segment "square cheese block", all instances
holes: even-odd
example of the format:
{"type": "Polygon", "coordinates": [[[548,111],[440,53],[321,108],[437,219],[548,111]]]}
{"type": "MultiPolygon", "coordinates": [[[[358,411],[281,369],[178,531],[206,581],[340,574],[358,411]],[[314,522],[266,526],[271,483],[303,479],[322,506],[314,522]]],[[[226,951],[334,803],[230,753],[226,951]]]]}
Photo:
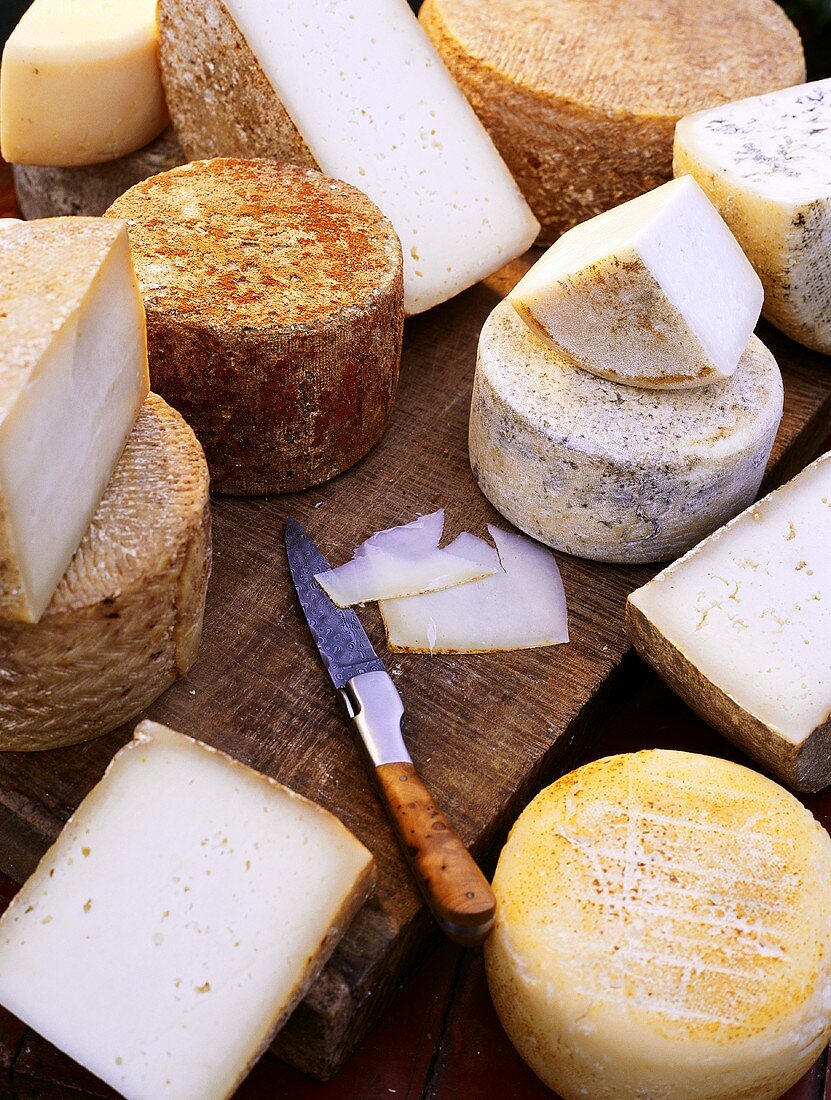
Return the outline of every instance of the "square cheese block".
{"type": "Polygon", "coordinates": [[[676,389],[704,385],[730,376],[735,370],[758,320],[763,296],[761,282],[724,221],[691,176],[668,183],[568,230],[536,263],[508,297],[527,324],[544,342],[584,369],[615,382],[650,388],[676,389]]]}
{"type": "Polygon", "coordinates": [[[691,173],[723,216],[761,278],[765,294],[764,315],[790,337],[816,350],[831,354],[831,126],[831,77],[689,114],[676,125],[673,164],[674,174],[691,173]]]}
{"type": "Polygon", "coordinates": [[[93,218],[66,217],[25,223],[9,219],[0,221],[0,619],[38,621],[85,533],[124,448],[149,389],[144,306],[133,268],[125,224],[93,218]]]}
{"type": "Polygon", "coordinates": [[[817,790],[831,782],[831,451],[813,463],[791,482],[759,501],[632,594],[627,603],[627,626],[638,651],[697,712],[716,728],[797,790],[817,790]]]}
{"type": "Polygon", "coordinates": [[[309,986],[374,884],[374,862],[368,850],[330,813],[222,753],[151,721],[138,725],[134,740],[117,754],[102,779],[82,803],[0,921],[0,1003],[130,1100],[217,1100],[230,1096],[309,986]]]}

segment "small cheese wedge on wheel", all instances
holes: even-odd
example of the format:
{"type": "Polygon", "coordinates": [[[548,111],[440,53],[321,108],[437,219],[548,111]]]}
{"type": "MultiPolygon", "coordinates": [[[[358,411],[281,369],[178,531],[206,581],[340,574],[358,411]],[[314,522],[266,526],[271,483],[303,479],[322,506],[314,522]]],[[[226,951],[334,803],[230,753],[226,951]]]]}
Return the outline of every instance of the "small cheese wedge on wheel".
{"type": "Polygon", "coordinates": [[[144,721],[82,803],[0,920],[0,1003],[129,1100],[224,1100],[232,1093],[307,990],[374,885],[375,866],[371,854],[331,813],[217,750],[153,722],[144,721]]]}
{"type": "Polygon", "coordinates": [[[545,342],[584,369],[616,382],[653,389],[676,389],[708,384],[733,374],[762,311],[762,284],[729,229],[693,178],[686,175],[585,222],[564,234],[533,266],[508,297],[532,330],[545,342]]]}
{"type": "Polygon", "coordinates": [[[88,527],[149,390],[144,309],[133,269],[125,224],[90,218],[62,218],[26,223],[8,219],[0,221],[0,618],[36,622],[42,614],[88,527]]]}
{"type": "Polygon", "coordinates": [[[0,67],[0,146],[5,160],[24,164],[63,167],[101,163],[139,150],[164,130],[169,118],[162,87],[158,53],[155,0],[34,0],[6,42],[0,67]]]}
{"type": "Polygon", "coordinates": [[[530,1067],[564,1100],[776,1100],[809,1069],[831,1036],[831,838],[799,801],[772,781],[736,763],[682,752],[655,750],[600,759],[565,776],[539,794],[519,817],[501,854],[492,886],[498,902],[494,931],[485,946],[487,977],[494,1003],[507,1033],[530,1067]]]}

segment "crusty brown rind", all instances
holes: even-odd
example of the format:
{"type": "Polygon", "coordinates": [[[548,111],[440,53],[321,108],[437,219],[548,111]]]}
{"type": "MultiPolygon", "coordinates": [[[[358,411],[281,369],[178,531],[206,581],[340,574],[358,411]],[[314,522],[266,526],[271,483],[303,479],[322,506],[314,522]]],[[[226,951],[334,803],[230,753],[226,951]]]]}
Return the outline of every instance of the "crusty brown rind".
{"type": "Polygon", "coordinates": [[[190,160],[216,157],[271,158],[309,168],[319,167],[248,45],[221,0],[160,0],[158,11],[162,78],[168,105],[183,147],[190,160]]]}
{"type": "Polygon", "coordinates": [[[261,160],[216,159],[189,164],[134,186],[106,214],[127,221],[135,267],[146,310],[152,387],[182,413],[204,446],[216,492],[251,494],[299,490],[324,481],[355,464],[381,437],[390,421],[397,385],[403,327],[403,266],[400,244],[391,224],[365,195],[347,184],[308,170],[261,160]]]}
{"type": "Polygon", "coordinates": [[[689,112],[804,81],[804,59],[797,31],[773,0],[750,0],[732,9],[715,0],[689,5],[683,0],[577,0],[425,0],[418,18],[501,153],[542,227],[538,243],[550,243],[571,227],[671,179],[674,123],[689,112]]]}
{"type": "Polygon", "coordinates": [[[788,785],[798,791],[815,792],[831,784],[831,715],[797,746],[747,711],[703,674],[656,626],[632,601],[627,600],[625,616],[626,629],[637,651],[682,699],[708,723],[788,785]]]}
{"type": "Polygon", "coordinates": [[[100,216],[119,196],[136,183],[158,173],[185,163],[187,159],[171,127],[139,151],[105,163],[89,166],[64,168],[17,165],[12,166],[17,203],[24,219],[29,220],[61,216],[100,216]]]}
{"type": "Polygon", "coordinates": [[[74,744],[105,733],[138,714],[191,666],[199,643],[210,562],[210,517],[207,466],[200,446],[182,417],[152,393],[145,403],[119,463],[85,537],[39,623],[4,622],[0,626],[0,750],[39,750],[74,744]]]}

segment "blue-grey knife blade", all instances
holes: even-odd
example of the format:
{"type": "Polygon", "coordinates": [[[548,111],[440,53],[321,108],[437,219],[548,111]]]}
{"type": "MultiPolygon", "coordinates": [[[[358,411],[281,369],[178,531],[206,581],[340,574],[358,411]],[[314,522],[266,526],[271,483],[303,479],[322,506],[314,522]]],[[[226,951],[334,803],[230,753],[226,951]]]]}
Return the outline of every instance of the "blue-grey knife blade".
{"type": "Polygon", "coordinates": [[[332,681],[337,689],[341,689],[353,677],[365,672],[386,671],[383,662],[377,655],[357,616],[352,610],[338,608],[314,579],[315,575],[327,571],[330,566],[309,535],[297,521],[290,517],[286,520],[285,539],[288,562],[299,600],[313,638],[332,681]]]}

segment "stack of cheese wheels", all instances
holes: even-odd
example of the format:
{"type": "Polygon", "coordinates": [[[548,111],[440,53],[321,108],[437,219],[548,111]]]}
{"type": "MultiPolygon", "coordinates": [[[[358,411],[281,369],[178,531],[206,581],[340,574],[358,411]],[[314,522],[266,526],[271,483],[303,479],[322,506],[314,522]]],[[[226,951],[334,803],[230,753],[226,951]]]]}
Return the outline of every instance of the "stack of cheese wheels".
{"type": "Polygon", "coordinates": [[[770,780],[735,763],[686,753],[657,750],[603,759],[580,768],[543,791],[520,816],[499,859],[493,885],[498,904],[495,928],[484,949],[489,985],[500,1018],[514,1044],[535,1072],[565,1100],[640,1100],[777,1100],[813,1063],[831,1036],[831,838],[791,794],[770,780]]]}
{"type": "Polygon", "coordinates": [[[152,387],[184,415],[205,449],[214,490],[250,494],[304,489],[353,466],[381,437],[391,417],[397,383],[403,326],[402,254],[391,224],[361,191],[315,172],[262,160],[218,159],[192,163],[135,185],[106,214],[127,221],[135,265],[147,312],[150,370],[152,387]]]}
{"type": "Polygon", "coordinates": [[[562,0],[425,0],[419,17],[437,49],[491,135],[542,226],[541,240],[547,243],[572,226],[671,178],[673,129],[678,118],[692,111],[803,81],[804,61],[798,33],[773,0],[746,0],[738,5],[718,0],[562,0]]]}
{"type": "Polygon", "coordinates": [[[650,562],[678,556],[748,505],[758,490],[782,412],[783,386],[775,358],[752,334],[762,303],[761,283],[722,219],[690,176],[666,184],[567,232],[537,263],[489,317],[481,333],[470,420],[470,459],[481,490],[505,516],[529,535],[560,550],[583,557],[614,562],[650,562]]]}

